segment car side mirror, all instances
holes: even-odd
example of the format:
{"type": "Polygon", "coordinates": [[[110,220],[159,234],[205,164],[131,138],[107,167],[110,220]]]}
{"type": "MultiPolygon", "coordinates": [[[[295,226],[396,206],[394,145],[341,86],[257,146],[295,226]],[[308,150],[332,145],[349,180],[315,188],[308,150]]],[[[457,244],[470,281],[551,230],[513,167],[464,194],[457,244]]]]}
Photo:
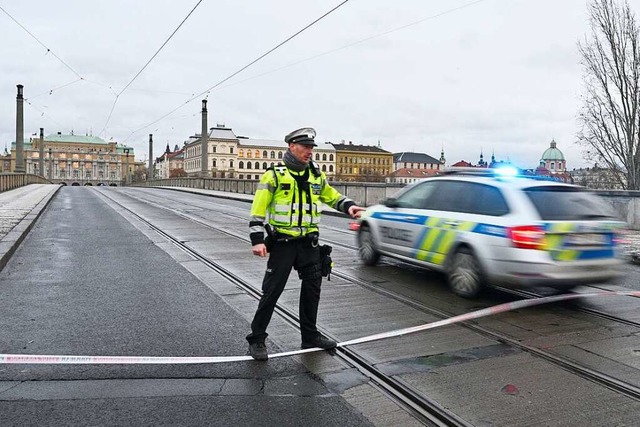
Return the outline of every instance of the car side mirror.
{"type": "Polygon", "coordinates": [[[391,208],[396,208],[400,207],[400,204],[396,198],[390,197],[384,200],[384,206],[391,208]]]}

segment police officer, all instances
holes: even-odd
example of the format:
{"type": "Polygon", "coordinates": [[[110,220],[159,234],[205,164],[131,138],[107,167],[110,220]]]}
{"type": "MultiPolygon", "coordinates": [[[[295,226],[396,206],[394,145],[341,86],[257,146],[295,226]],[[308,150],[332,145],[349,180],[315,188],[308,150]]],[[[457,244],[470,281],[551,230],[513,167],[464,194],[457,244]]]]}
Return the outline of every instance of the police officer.
{"type": "Polygon", "coordinates": [[[296,269],[302,282],[300,295],[299,312],[302,341],[301,347],[330,349],[336,347],[336,342],[320,334],[316,327],[316,323],[322,277],[320,253],[318,239],[321,204],[324,203],[355,218],[364,210],[329,185],[325,175],[312,160],[313,148],[317,146],[314,140],[317,132],[312,128],[300,128],[286,135],[284,140],[290,146],[283,158],[283,163],[269,169],[262,175],[252,203],[250,223],[250,235],[253,255],[265,257],[270,253],[262,286],[263,293],[251,325],[251,333],[246,337],[249,344],[249,353],[255,360],[268,360],[265,340],[268,335],[266,331],[277,302],[283,291],[292,268],[296,269]]]}

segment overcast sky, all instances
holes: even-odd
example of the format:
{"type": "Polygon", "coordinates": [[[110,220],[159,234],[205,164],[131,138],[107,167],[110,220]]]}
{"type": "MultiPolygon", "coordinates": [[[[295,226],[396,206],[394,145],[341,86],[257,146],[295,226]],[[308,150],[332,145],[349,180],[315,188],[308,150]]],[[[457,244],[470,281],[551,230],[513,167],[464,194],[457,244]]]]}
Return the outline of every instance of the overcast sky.
{"type": "MultiPolygon", "coordinates": [[[[443,148],[449,165],[462,159],[476,163],[482,150],[487,161],[493,152],[498,160],[509,160],[522,168],[534,168],[553,138],[566,156],[568,168],[588,166],[575,142],[583,78],[576,43],[588,34],[587,0],[351,0],[313,26],[239,74],[207,93],[197,97],[339,4],[342,0],[204,0],[139,76],[133,79],[199,1],[139,0],[135,1],[31,0],[20,1],[0,0],[0,4],[26,31],[0,10],[0,150],[15,140],[16,84],[25,85],[25,137],[37,131],[88,134],[134,146],[137,160],[148,159],[148,133],[154,134],[154,156],[161,154],[168,142],[172,148],[200,130],[201,98],[209,97],[209,127],[223,123],[238,135],[276,140],[297,127],[312,126],[317,130],[318,140],[373,145],[379,142],[384,150],[424,152],[438,159],[443,148]]],[[[640,0],[629,0],[638,19],[640,0]]]]}

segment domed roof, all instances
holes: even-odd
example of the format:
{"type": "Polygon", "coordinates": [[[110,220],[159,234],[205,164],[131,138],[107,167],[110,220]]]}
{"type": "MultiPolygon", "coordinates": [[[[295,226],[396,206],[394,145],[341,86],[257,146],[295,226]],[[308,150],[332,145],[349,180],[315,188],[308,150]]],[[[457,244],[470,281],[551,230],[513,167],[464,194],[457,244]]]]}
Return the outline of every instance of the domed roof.
{"type": "Polygon", "coordinates": [[[546,149],[543,154],[542,156],[542,160],[562,161],[566,160],[562,152],[556,147],[556,143],[553,139],[550,144],[550,148],[546,149]]]}

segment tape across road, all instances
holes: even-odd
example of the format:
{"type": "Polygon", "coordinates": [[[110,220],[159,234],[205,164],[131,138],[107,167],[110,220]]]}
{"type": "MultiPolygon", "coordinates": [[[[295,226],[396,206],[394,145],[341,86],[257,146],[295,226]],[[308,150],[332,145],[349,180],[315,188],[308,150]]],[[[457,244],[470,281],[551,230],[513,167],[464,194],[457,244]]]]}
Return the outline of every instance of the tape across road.
{"type": "MultiPolygon", "coordinates": [[[[409,334],[480,318],[518,309],[562,301],[584,298],[619,296],[629,296],[640,297],[640,291],[623,292],[619,291],[566,294],[510,302],[498,305],[426,324],[367,336],[338,343],[336,347],[342,347],[370,342],[409,334]]],[[[0,364],[208,364],[247,361],[253,361],[253,357],[249,356],[177,357],[120,356],[90,356],[68,355],[39,355],[17,354],[0,354],[0,364]]],[[[319,348],[311,348],[278,353],[269,355],[270,359],[303,354],[323,350],[319,348]]]]}

